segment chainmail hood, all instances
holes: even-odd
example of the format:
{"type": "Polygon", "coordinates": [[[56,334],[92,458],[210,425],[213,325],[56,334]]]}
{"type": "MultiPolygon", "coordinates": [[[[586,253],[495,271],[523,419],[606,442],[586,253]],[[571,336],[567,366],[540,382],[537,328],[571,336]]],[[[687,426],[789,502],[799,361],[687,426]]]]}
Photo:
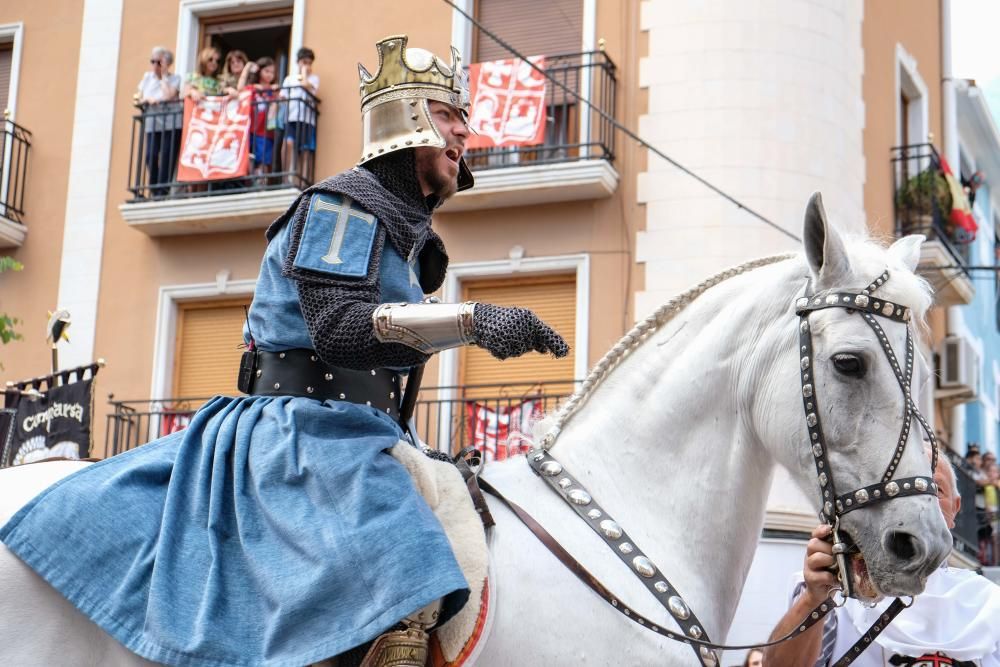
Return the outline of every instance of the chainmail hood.
{"type": "Polygon", "coordinates": [[[421,287],[426,294],[436,291],[443,282],[448,260],[443,242],[431,227],[431,214],[440,201],[434,196],[424,197],[417,177],[415,155],[412,149],[394,152],[319,182],[304,191],[286,214],[278,218],[267,230],[266,236],[269,242],[291,218],[302,200],[318,192],[345,195],[378,218],[386,230],[389,241],[403,258],[419,257],[421,287]]]}

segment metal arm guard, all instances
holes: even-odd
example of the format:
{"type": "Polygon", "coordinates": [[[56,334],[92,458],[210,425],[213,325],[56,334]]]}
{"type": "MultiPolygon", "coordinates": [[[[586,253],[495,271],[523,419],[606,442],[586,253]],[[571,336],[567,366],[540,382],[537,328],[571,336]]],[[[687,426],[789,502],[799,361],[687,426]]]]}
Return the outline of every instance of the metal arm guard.
{"type": "Polygon", "coordinates": [[[467,302],[459,304],[425,303],[393,303],[380,305],[372,315],[375,336],[381,343],[398,343],[428,354],[475,343],[474,322],[475,302],[467,302]]]}

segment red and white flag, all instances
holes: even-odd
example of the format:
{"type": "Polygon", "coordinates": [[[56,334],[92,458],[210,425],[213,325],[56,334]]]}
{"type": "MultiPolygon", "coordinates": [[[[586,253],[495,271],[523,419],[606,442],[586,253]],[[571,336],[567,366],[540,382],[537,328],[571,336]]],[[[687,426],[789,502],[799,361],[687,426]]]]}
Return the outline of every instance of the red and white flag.
{"type": "Polygon", "coordinates": [[[542,404],[540,400],[528,400],[515,405],[501,405],[492,407],[473,401],[466,402],[467,433],[466,442],[483,453],[485,460],[501,460],[524,453],[531,449],[530,435],[532,425],[543,417],[542,404]]]}
{"type": "Polygon", "coordinates": [[[249,173],[249,149],[252,90],[242,91],[237,98],[214,96],[204,97],[196,103],[190,99],[185,99],[182,144],[178,165],[178,181],[185,182],[226,179],[244,176],[249,173]]]}
{"type": "MultiPolygon", "coordinates": [[[[470,127],[474,132],[467,141],[467,148],[483,148],[524,145],[536,145],[544,143],[545,132],[547,79],[520,58],[470,64],[470,86],[471,108],[470,127]]],[[[534,56],[527,59],[544,70],[545,62],[544,56],[534,56]]]]}

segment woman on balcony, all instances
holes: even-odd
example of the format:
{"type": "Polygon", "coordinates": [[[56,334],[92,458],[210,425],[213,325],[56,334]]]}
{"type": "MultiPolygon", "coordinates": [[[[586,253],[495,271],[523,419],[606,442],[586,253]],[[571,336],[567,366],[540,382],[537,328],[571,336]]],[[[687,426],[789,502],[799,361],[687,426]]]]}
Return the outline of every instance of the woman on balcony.
{"type": "Polygon", "coordinates": [[[241,50],[236,49],[228,52],[226,55],[222,73],[219,77],[219,82],[225,94],[234,97],[245,87],[251,70],[247,67],[248,59],[246,53],[241,50]]]}
{"type": "Polygon", "coordinates": [[[196,102],[205,96],[219,95],[223,93],[221,82],[217,77],[221,56],[219,50],[214,47],[207,47],[200,52],[197,71],[188,73],[185,81],[184,96],[196,102]]]}
{"type": "Polygon", "coordinates": [[[173,54],[163,46],[153,47],[150,59],[150,69],[142,75],[135,98],[142,111],[147,164],[149,190],[153,196],[161,196],[167,192],[166,187],[154,187],[172,180],[180,145],[182,121],[177,102],[181,84],[180,77],[168,71],[173,63],[173,54]]]}

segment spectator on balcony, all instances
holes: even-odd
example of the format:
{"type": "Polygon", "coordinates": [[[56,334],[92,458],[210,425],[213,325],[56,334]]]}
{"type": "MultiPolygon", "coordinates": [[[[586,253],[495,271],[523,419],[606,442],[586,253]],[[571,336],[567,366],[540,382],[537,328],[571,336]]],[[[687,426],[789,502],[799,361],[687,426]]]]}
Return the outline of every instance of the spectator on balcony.
{"type": "Polygon", "coordinates": [[[997,519],[1000,514],[1000,471],[994,454],[987,452],[983,457],[983,467],[986,478],[986,483],[983,488],[985,511],[985,522],[987,537],[985,544],[981,542],[980,562],[984,565],[994,566],[1000,559],[1000,524],[997,519]]]}
{"type": "Polygon", "coordinates": [[[315,152],[316,130],[315,96],[319,87],[319,78],[312,70],[315,56],[311,48],[302,47],[297,52],[297,70],[286,77],[282,84],[281,96],[288,99],[286,131],[282,154],[283,170],[293,173],[288,177],[291,184],[298,184],[297,174],[304,181],[311,172],[311,155],[315,152]]]}
{"type": "Polygon", "coordinates": [[[176,103],[181,85],[180,77],[170,72],[174,55],[165,47],[157,46],[152,49],[149,70],[145,72],[138,85],[136,100],[142,110],[148,180],[153,196],[166,194],[166,187],[153,187],[171,181],[180,146],[182,119],[176,103]]]}
{"type": "Polygon", "coordinates": [[[247,83],[251,70],[247,67],[248,59],[246,54],[241,50],[236,49],[228,52],[225,57],[223,69],[219,79],[220,84],[224,93],[231,96],[236,96],[238,92],[244,89],[247,83]]]}
{"type": "Polygon", "coordinates": [[[276,64],[271,57],[262,57],[255,62],[248,64],[246,70],[249,71],[248,86],[254,91],[253,114],[251,127],[254,169],[255,174],[261,175],[270,172],[273,159],[274,136],[278,123],[277,103],[275,101],[279,87],[276,82],[276,64]]]}
{"type": "Polygon", "coordinates": [[[186,78],[184,89],[184,96],[197,102],[203,97],[223,94],[223,90],[220,81],[217,77],[221,56],[219,50],[214,47],[207,47],[200,52],[197,71],[189,73],[186,78]]]}

